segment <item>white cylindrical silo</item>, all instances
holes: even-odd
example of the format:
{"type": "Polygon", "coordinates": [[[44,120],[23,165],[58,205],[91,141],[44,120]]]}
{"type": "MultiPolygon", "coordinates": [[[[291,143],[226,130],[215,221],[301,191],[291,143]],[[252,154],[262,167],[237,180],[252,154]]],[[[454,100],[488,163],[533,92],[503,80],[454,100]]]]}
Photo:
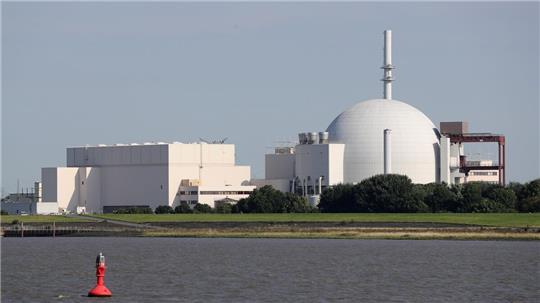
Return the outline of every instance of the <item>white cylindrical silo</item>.
{"type": "Polygon", "coordinates": [[[391,174],[391,130],[389,129],[385,129],[384,132],[384,174],[391,174]]]}

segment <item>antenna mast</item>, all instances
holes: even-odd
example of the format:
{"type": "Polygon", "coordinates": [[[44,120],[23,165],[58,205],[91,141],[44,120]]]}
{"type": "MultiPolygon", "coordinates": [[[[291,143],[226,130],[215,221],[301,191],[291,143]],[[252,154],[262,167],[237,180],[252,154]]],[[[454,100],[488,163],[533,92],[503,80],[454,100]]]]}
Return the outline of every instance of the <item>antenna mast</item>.
{"type": "Polygon", "coordinates": [[[384,62],[382,68],[384,71],[384,75],[382,80],[384,84],[384,99],[388,100],[392,100],[392,81],[394,80],[392,76],[392,71],[395,67],[392,64],[392,35],[391,30],[384,30],[384,62]]]}

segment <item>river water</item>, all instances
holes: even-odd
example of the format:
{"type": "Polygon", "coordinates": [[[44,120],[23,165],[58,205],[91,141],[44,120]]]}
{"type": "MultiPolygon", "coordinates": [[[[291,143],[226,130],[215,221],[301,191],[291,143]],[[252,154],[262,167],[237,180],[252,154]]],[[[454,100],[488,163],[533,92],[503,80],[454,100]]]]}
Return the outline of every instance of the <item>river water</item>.
{"type": "Polygon", "coordinates": [[[208,239],[171,238],[2,238],[1,243],[1,302],[424,302],[540,302],[540,243],[511,241],[424,241],[388,240],[208,239]],[[112,298],[103,299],[84,297],[95,284],[95,257],[101,250],[106,257],[107,267],[105,282],[113,294],[112,298]]]}

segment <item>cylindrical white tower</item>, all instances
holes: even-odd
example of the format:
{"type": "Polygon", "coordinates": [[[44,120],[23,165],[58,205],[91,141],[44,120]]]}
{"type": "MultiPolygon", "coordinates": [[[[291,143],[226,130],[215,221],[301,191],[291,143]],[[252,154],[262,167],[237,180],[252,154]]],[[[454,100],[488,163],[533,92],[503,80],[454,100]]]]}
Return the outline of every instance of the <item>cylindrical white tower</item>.
{"type": "Polygon", "coordinates": [[[391,130],[389,129],[385,129],[384,132],[384,173],[385,175],[390,174],[392,173],[391,166],[391,130]]]}
{"type": "Polygon", "coordinates": [[[388,100],[392,99],[392,81],[394,80],[392,75],[392,71],[394,67],[392,64],[392,34],[391,30],[384,30],[384,60],[382,68],[384,71],[383,79],[382,80],[384,84],[384,99],[388,100]]]}

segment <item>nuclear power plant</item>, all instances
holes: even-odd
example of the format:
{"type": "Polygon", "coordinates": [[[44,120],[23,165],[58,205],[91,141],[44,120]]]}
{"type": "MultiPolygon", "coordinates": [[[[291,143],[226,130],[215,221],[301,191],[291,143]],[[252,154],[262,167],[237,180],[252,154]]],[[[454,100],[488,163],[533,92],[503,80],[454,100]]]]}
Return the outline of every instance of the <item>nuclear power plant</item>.
{"type": "Polygon", "coordinates": [[[156,207],[162,205],[176,206],[183,202],[192,205],[202,203],[214,206],[221,201],[234,202],[249,195],[257,187],[269,185],[283,192],[293,192],[308,197],[311,204],[316,206],[319,196],[326,187],[342,183],[357,183],[369,177],[381,174],[399,174],[408,176],[414,183],[444,182],[448,184],[456,184],[472,181],[483,181],[505,184],[505,136],[488,133],[470,133],[466,122],[440,122],[440,129],[421,111],[405,102],[394,99],[392,90],[394,66],[392,60],[392,33],[388,29],[384,34],[383,97],[357,103],[337,116],[324,131],[298,133],[298,143],[294,146],[276,147],[273,153],[265,155],[265,179],[251,179],[250,166],[238,166],[235,162],[235,145],[219,142],[210,145],[204,142],[184,144],[178,142],[168,143],[121,144],[77,147],[67,149],[66,167],[42,168],[42,184],[36,184],[34,211],[50,212],[54,209],[64,212],[111,212],[119,208],[138,206],[156,207]],[[464,143],[498,143],[498,161],[468,161],[464,152],[464,143]]]}
{"type": "Polygon", "coordinates": [[[429,117],[411,105],[393,98],[392,93],[393,71],[395,67],[392,62],[392,32],[388,30],[384,32],[383,98],[359,102],[343,112],[332,121],[325,131],[299,133],[299,143],[295,146],[276,148],[274,153],[265,155],[265,180],[252,180],[256,186],[271,185],[285,192],[295,192],[316,198],[326,187],[341,183],[357,183],[372,176],[380,174],[399,174],[408,176],[414,183],[444,182],[448,184],[465,183],[470,175],[475,175],[474,181],[485,181],[480,176],[490,176],[489,182],[497,182],[504,185],[505,136],[488,133],[469,133],[467,122],[441,122],[440,128],[436,127],[429,117]],[[498,142],[499,162],[495,165],[488,161],[472,163],[466,159],[463,144],[471,142],[498,142]]]}

